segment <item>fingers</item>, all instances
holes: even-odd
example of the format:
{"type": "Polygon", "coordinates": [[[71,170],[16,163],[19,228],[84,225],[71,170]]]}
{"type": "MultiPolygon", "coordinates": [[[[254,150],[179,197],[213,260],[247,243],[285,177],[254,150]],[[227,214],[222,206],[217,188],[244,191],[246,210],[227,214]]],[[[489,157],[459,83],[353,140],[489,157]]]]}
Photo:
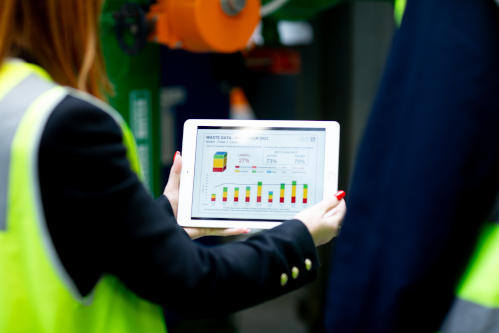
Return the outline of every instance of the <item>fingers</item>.
{"type": "Polygon", "coordinates": [[[173,164],[170,170],[169,178],[166,186],[165,191],[176,190],[174,189],[178,190],[180,183],[180,178],[182,163],[182,159],[180,153],[177,151],[174,157],[173,164]]]}
{"type": "Polygon", "coordinates": [[[322,209],[323,209],[323,213],[326,214],[332,210],[333,209],[337,207],[345,196],[345,192],[343,191],[338,191],[333,198],[324,200],[320,203],[319,204],[322,209]]]}
{"type": "Polygon", "coordinates": [[[233,236],[242,234],[246,234],[250,233],[251,230],[246,228],[231,228],[229,229],[219,229],[212,234],[210,235],[225,236],[233,236]]]}
{"type": "Polygon", "coordinates": [[[218,228],[189,228],[187,227],[183,229],[187,232],[191,239],[195,239],[206,236],[234,236],[243,234],[247,234],[251,232],[251,230],[246,228],[230,228],[226,229],[218,228]]]}
{"type": "Polygon", "coordinates": [[[344,200],[341,200],[337,206],[331,211],[324,216],[326,223],[331,223],[335,225],[339,225],[343,220],[345,216],[346,212],[346,204],[344,200]]]}

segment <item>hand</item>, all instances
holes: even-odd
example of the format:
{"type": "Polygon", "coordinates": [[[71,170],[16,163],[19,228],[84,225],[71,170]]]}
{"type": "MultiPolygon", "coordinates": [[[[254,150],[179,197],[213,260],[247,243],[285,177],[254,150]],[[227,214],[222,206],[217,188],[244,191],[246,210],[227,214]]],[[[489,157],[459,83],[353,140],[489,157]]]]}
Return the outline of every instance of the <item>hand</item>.
{"type": "Polygon", "coordinates": [[[206,236],[233,236],[242,234],[246,234],[250,232],[250,230],[245,228],[232,228],[228,229],[216,228],[198,228],[184,227],[184,229],[190,237],[191,239],[195,239],[206,236]]]}
{"type": "Polygon", "coordinates": [[[338,234],[341,224],[346,212],[346,205],[343,199],[345,192],[339,191],[333,199],[326,199],[317,204],[302,211],[295,216],[295,218],[303,222],[307,227],[313,238],[315,245],[319,246],[328,242],[338,234]]]}
{"type": "Polygon", "coordinates": [[[179,194],[180,178],[182,166],[182,158],[179,151],[177,151],[174,156],[173,160],[173,164],[171,168],[168,181],[166,185],[163,193],[168,199],[172,208],[175,218],[177,217],[178,206],[179,194]]]}
{"type": "MultiPolygon", "coordinates": [[[[182,158],[179,151],[177,151],[174,156],[173,163],[170,172],[169,178],[163,193],[168,199],[172,208],[175,218],[177,218],[179,194],[180,178],[182,166],[182,158]]],[[[198,238],[205,236],[230,236],[249,233],[250,229],[242,228],[223,229],[219,228],[184,228],[192,240],[198,238]]]]}

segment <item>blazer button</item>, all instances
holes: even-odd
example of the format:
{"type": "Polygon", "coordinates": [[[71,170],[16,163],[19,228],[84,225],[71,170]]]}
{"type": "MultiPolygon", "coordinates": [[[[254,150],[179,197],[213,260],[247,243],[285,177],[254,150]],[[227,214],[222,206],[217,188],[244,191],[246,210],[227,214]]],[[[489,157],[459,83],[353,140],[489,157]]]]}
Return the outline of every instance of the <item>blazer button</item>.
{"type": "Polygon", "coordinates": [[[299,269],[296,267],[292,267],[292,278],[296,280],[298,278],[299,274],[299,269]]]}
{"type": "Polygon", "coordinates": [[[283,287],[287,284],[288,280],[288,275],[286,273],[282,273],[280,277],[280,282],[283,287]]]}
{"type": "Polygon", "coordinates": [[[312,262],[311,260],[307,258],[306,260],[305,258],[305,267],[307,271],[311,271],[312,267],[312,262]]]}

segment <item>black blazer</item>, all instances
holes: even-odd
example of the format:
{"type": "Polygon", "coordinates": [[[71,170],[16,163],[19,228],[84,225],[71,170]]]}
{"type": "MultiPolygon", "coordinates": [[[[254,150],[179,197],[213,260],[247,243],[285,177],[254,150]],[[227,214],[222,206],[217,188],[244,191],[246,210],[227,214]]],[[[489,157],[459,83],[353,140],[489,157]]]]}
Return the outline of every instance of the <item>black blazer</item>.
{"type": "Polygon", "coordinates": [[[88,295],[103,274],[115,274],[133,291],[144,298],[158,303],[173,311],[189,316],[204,316],[225,314],[267,300],[297,288],[315,279],[319,263],[312,238],[304,224],[296,220],[289,221],[274,229],[257,234],[245,241],[207,248],[192,241],[174,219],[171,207],[165,196],[154,201],[129,166],[120,128],[108,114],[89,102],[69,96],[58,105],[49,119],[42,137],[38,162],[43,206],[50,235],[62,264],[82,295],[88,295]],[[292,267],[298,267],[300,274],[296,280],[291,277],[292,267]],[[282,287],[281,276],[284,272],[289,276],[288,282],[282,287]],[[312,270],[306,270],[305,259],[312,260],[312,270]]]}
{"type": "Polygon", "coordinates": [[[376,101],[368,123],[358,157],[349,196],[349,208],[334,256],[325,315],[327,332],[437,332],[454,297],[455,288],[475,244],[477,233],[492,208],[499,186],[499,8],[493,0],[409,0],[401,28],[396,34],[376,101]]]}

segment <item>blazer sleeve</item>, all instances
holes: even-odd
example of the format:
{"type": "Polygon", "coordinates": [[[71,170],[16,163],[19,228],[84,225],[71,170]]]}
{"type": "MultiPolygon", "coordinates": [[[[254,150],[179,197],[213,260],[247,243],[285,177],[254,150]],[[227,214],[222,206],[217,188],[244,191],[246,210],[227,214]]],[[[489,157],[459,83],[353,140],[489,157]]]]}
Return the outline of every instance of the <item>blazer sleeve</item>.
{"type": "Polygon", "coordinates": [[[211,247],[207,247],[192,241],[174,219],[168,200],[163,197],[158,200],[152,198],[132,170],[127,159],[120,129],[111,117],[95,106],[70,95],[57,108],[50,117],[42,138],[39,157],[39,168],[42,197],[48,228],[57,252],[67,272],[83,295],[88,294],[103,274],[114,274],[141,297],[163,305],[168,309],[190,316],[217,315],[235,311],[275,297],[304,285],[316,278],[319,263],[313,241],[305,225],[297,220],[288,221],[273,229],[259,233],[249,239],[211,247]],[[296,279],[292,278],[291,269],[297,267],[300,273],[296,279]],[[287,284],[281,285],[281,274],[288,276],[287,284]],[[312,268],[308,270],[305,264],[306,259],[312,260],[312,268]]]}

